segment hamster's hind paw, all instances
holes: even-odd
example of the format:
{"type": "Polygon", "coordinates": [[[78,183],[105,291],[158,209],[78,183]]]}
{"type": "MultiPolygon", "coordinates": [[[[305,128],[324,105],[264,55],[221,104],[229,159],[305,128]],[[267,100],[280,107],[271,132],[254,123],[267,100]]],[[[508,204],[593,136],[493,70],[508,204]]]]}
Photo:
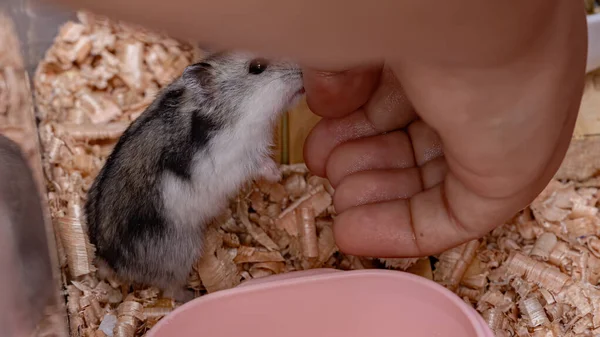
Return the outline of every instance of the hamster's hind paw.
{"type": "Polygon", "coordinates": [[[96,268],[96,277],[100,280],[112,281],[116,281],[118,277],[117,276],[116,271],[111,268],[105,260],[97,256],[94,260],[94,264],[96,268]]]}
{"type": "Polygon", "coordinates": [[[186,288],[180,287],[176,287],[178,288],[174,288],[166,289],[163,293],[163,297],[170,298],[178,302],[182,303],[186,303],[194,299],[195,297],[195,292],[186,288]]]}

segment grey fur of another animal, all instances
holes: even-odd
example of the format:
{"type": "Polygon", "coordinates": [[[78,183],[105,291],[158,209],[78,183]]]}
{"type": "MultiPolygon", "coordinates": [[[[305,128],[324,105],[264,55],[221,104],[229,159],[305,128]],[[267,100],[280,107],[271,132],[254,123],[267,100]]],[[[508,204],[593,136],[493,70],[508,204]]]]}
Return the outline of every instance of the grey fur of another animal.
{"type": "Polygon", "coordinates": [[[256,58],[246,53],[219,53],[188,67],[181,76],[159,93],[154,102],[125,131],[90,188],[85,208],[90,240],[96,247],[98,257],[115,272],[118,278],[126,282],[155,286],[165,290],[184,286],[193,264],[201,256],[206,224],[225,209],[230,199],[248,179],[260,177],[261,169],[269,160],[274,124],[281,112],[297,102],[302,84],[302,75],[297,65],[284,61],[272,62],[262,74],[255,75],[248,72],[249,62],[256,58]]]}
{"type": "Polygon", "coordinates": [[[43,317],[44,309],[52,302],[55,288],[44,217],[40,195],[31,169],[19,146],[12,140],[0,134],[0,223],[3,240],[7,244],[0,246],[0,253],[6,257],[12,257],[8,262],[10,266],[3,265],[0,272],[13,279],[12,287],[3,288],[1,292],[11,292],[6,296],[14,298],[14,302],[5,298],[0,306],[10,307],[10,312],[2,313],[3,319],[9,319],[17,317],[15,324],[23,324],[23,320],[28,320],[33,326],[43,317]]]}

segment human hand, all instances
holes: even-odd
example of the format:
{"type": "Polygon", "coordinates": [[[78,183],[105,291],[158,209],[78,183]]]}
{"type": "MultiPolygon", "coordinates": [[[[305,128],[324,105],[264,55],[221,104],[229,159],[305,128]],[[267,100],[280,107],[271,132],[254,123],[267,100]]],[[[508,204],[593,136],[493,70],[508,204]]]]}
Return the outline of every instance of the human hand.
{"type": "Polygon", "coordinates": [[[535,71],[528,72],[523,66],[529,63],[525,50],[523,58],[502,67],[479,68],[477,76],[472,74],[475,69],[440,69],[435,66],[421,67],[418,62],[406,65],[409,70],[397,65],[362,67],[339,73],[320,72],[309,69],[305,71],[305,84],[310,110],[324,117],[315,127],[306,140],[304,157],[310,170],[329,179],[335,189],[334,204],[339,215],[334,219],[334,231],[337,244],[344,251],[351,254],[384,257],[431,255],[484,235],[524,207],[543,189],[558,168],[569,143],[579,104],[577,93],[580,87],[572,76],[565,75],[571,86],[566,92],[552,92],[561,98],[553,101],[542,78],[534,79],[535,71]],[[504,74],[503,78],[488,76],[494,74],[504,74]],[[399,80],[393,72],[403,74],[399,80]],[[551,101],[563,105],[553,107],[551,101]]]}

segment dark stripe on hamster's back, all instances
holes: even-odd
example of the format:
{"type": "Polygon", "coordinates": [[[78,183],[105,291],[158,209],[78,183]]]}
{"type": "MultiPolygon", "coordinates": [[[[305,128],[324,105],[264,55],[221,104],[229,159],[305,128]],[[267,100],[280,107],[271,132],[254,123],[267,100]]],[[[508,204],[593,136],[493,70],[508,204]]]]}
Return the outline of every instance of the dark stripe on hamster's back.
{"type": "MultiPolygon", "coordinates": [[[[164,168],[174,173],[181,178],[187,180],[191,179],[191,166],[195,154],[206,149],[210,140],[221,127],[220,123],[209,117],[204,115],[199,110],[191,113],[191,126],[188,130],[189,134],[182,137],[174,137],[181,141],[181,142],[164,151],[161,161],[164,168]]],[[[174,132],[183,132],[178,130],[174,130],[174,132]]]]}
{"type": "MultiPolygon", "coordinates": [[[[172,141],[169,147],[162,152],[160,161],[163,169],[169,170],[182,179],[187,180],[191,179],[191,164],[195,154],[207,144],[212,134],[217,128],[217,123],[202,114],[202,106],[199,106],[197,111],[187,112],[180,111],[184,96],[188,90],[197,90],[196,88],[190,89],[189,83],[196,84],[203,88],[208,87],[211,80],[210,70],[213,66],[204,62],[187,66],[182,75],[184,85],[175,89],[165,92],[160,104],[162,120],[167,131],[166,137],[170,137],[172,141]],[[191,122],[186,118],[191,115],[191,122]]],[[[194,96],[198,93],[189,92],[189,96],[194,96]]]]}
{"type": "Polygon", "coordinates": [[[184,112],[180,111],[180,107],[185,93],[185,88],[182,87],[165,93],[160,105],[161,109],[160,116],[164,128],[165,134],[161,136],[170,140],[167,147],[162,150],[160,157],[160,166],[162,170],[167,170],[174,173],[179,177],[186,180],[190,178],[190,167],[193,154],[185,136],[181,133],[185,133],[188,128],[185,124],[184,112]]]}
{"type": "Polygon", "coordinates": [[[209,117],[204,114],[203,115],[201,109],[193,112],[191,117],[192,121],[191,140],[193,145],[197,148],[205,147],[216,131],[220,130],[224,126],[214,118],[209,117]]]}

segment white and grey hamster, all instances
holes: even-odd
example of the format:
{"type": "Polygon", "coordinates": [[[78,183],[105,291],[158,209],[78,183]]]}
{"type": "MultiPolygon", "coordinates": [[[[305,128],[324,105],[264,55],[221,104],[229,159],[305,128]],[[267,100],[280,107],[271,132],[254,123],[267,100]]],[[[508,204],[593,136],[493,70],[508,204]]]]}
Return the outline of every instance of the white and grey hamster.
{"type": "Polygon", "coordinates": [[[161,91],[153,102],[129,127],[120,138],[89,190],[85,210],[90,240],[96,246],[99,266],[105,265],[120,279],[128,282],[159,287],[167,295],[182,301],[191,299],[190,294],[182,292],[194,262],[200,257],[205,225],[225,209],[230,199],[248,179],[263,177],[271,181],[280,179],[279,169],[270,156],[274,125],[279,115],[297,103],[304,93],[301,69],[298,65],[285,61],[271,61],[241,52],[227,52],[212,54],[199,63],[188,66],[182,75],[161,91]]]}

